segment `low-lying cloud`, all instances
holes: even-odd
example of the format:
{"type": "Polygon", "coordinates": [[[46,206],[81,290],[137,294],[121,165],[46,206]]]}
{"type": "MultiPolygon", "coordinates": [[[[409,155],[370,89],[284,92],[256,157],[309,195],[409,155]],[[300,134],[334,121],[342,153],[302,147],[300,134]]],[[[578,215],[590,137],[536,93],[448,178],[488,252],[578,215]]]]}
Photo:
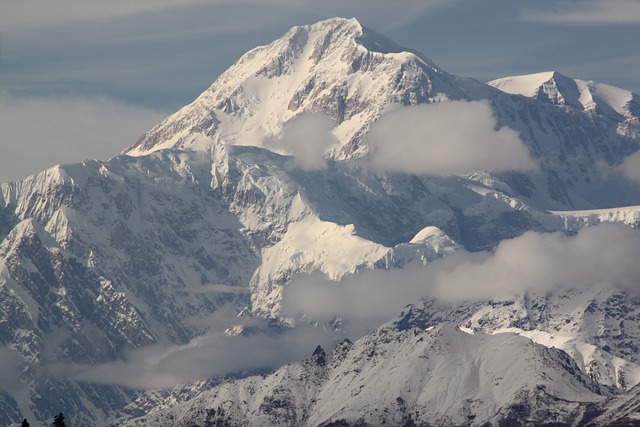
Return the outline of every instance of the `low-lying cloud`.
{"type": "Polygon", "coordinates": [[[250,294],[250,288],[246,286],[235,286],[220,284],[210,284],[196,287],[179,289],[178,291],[183,293],[206,294],[250,294]]]}
{"type": "Polygon", "coordinates": [[[371,127],[366,139],[371,148],[366,160],[368,166],[375,170],[439,176],[466,174],[474,171],[489,169],[497,171],[514,170],[533,170],[537,167],[517,132],[507,127],[496,129],[497,123],[489,103],[482,101],[475,102],[452,101],[400,108],[385,115],[371,127]]]}
{"type": "Polygon", "coordinates": [[[636,24],[640,23],[640,3],[634,0],[584,0],[577,2],[566,2],[560,3],[560,7],[553,7],[544,11],[530,12],[523,15],[526,20],[537,22],[541,22],[565,24],[583,24],[587,25],[596,24],[636,24]]]}
{"type": "Polygon", "coordinates": [[[131,106],[104,98],[70,98],[56,99],[34,98],[17,98],[7,93],[0,92],[0,129],[2,129],[2,156],[0,156],[0,182],[21,179],[57,164],[83,161],[87,159],[104,159],[113,157],[128,146],[132,145],[143,133],[161,120],[164,114],[144,108],[131,106]]]}
{"type": "Polygon", "coordinates": [[[0,370],[0,392],[3,392],[11,394],[15,394],[17,390],[21,390],[25,388],[18,379],[18,374],[16,374],[22,370],[20,368],[23,361],[20,355],[7,347],[0,347],[0,366],[3,366],[0,370]]]}
{"type": "MultiPolygon", "coordinates": [[[[300,322],[295,328],[283,330],[269,328],[267,319],[249,318],[245,323],[257,333],[230,337],[223,332],[228,327],[242,321],[233,307],[225,306],[206,318],[194,319],[191,323],[207,329],[207,333],[184,345],[161,343],[128,352],[120,359],[109,363],[94,365],[54,362],[61,359],[54,355],[44,361],[43,369],[56,377],[73,380],[124,386],[136,389],[157,388],[170,388],[180,384],[226,375],[275,369],[285,363],[308,358],[318,344],[328,349],[344,337],[354,340],[366,334],[395,316],[408,304],[424,297],[436,298],[447,301],[480,300],[530,291],[543,292],[557,288],[575,288],[606,285],[636,291],[640,288],[640,264],[636,260],[636,254],[640,252],[640,232],[618,224],[603,224],[583,229],[575,236],[566,236],[559,233],[542,233],[528,232],[517,238],[501,242],[493,252],[469,253],[463,250],[425,265],[413,262],[402,269],[386,270],[366,270],[345,277],[339,282],[330,281],[320,273],[295,277],[284,289],[283,314],[293,316],[304,314],[310,320],[329,322],[339,316],[344,322],[341,332],[332,332],[300,322]]],[[[0,360],[14,364],[14,355],[0,351],[0,360]]],[[[56,337],[48,337],[55,345],[56,337]]]]}
{"type": "Polygon", "coordinates": [[[333,120],[325,115],[306,113],[292,119],[285,124],[281,134],[273,140],[266,142],[270,145],[275,147],[278,151],[293,155],[292,160],[289,166],[295,169],[299,169],[308,171],[317,170],[324,170],[328,167],[324,156],[329,148],[339,142],[332,132],[335,125],[333,120]]]}
{"type": "Polygon", "coordinates": [[[314,319],[328,321],[338,316],[354,327],[350,332],[358,334],[367,333],[399,312],[405,305],[425,296],[449,301],[478,300],[530,291],[543,292],[556,288],[570,288],[600,285],[615,286],[636,292],[640,286],[640,265],[634,257],[640,250],[640,233],[623,225],[603,224],[582,230],[573,238],[559,233],[543,233],[528,232],[514,239],[502,241],[493,252],[472,253],[460,251],[426,265],[414,262],[401,270],[370,270],[344,277],[339,283],[328,280],[319,273],[296,277],[284,290],[284,313],[291,316],[305,314],[314,319]]]}
{"type": "Polygon", "coordinates": [[[640,285],[640,266],[634,259],[633,254],[640,250],[640,232],[620,224],[606,223],[582,229],[576,236],[567,236],[560,233],[547,233],[527,232],[514,239],[501,241],[493,253],[473,254],[463,254],[458,258],[444,259],[433,276],[437,297],[448,299],[486,299],[497,295],[533,291],[543,292],[557,288],[573,288],[600,285],[614,286],[635,291],[640,285]]]}
{"type": "Polygon", "coordinates": [[[76,381],[124,386],[136,389],[161,388],[172,388],[177,385],[232,374],[274,369],[288,362],[297,361],[309,357],[317,345],[322,345],[326,348],[331,348],[339,341],[337,334],[326,332],[322,329],[306,325],[301,325],[293,329],[278,331],[268,330],[266,320],[257,318],[252,319],[251,326],[263,328],[263,332],[247,335],[227,336],[224,332],[225,328],[240,321],[236,317],[236,312],[230,307],[223,307],[201,324],[210,328],[207,333],[194,339],[185,345],[157,344],[127,352],[121,359],[108,363],[93,365],[71,364],[51,364],[46,368],[52,375],[76,381]]]}
{"type": "Polygon", "coordinates": [[[639,151],[627,157],[626,157],[620,165],[619,169],[625,177],[631,181],[640,183],[640,151],[639,151]]]}

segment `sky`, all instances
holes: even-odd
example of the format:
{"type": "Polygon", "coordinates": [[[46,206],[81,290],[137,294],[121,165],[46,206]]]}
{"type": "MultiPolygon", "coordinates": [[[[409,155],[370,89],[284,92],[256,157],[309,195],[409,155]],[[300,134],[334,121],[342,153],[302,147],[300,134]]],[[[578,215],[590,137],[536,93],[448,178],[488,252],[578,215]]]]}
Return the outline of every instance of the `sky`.
{"type": "Polygon", "coordinates": [[[486,81],[505,76],[555,70],[571,77],[602,82],[640,93],[640,0],[395,0],[326,0],[321,2],[305,0],[168,0],[111,1],[61,0],[52,3],[39,0],[3,0],[0,5],[0,182],[21,179],[55,164],[75,162],[90,158],[108,159],[134,143],[138,137],[166,116],[193,100],[244,53],[255,46],[270,43],[295,25],[310,24],[333,16],[352,17],[400,44],[424,53],[443,69],[451,73],[486,81]]]}

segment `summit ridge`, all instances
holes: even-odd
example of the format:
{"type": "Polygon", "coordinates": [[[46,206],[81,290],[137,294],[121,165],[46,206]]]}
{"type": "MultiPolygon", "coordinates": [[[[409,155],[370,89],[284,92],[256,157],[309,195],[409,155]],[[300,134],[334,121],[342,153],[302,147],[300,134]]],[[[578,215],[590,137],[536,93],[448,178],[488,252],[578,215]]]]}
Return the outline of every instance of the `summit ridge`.
{"type": "Polygon", "coordinates": [[[268,141],[280,132],[287,121],[304,113],[324,114],[334,121],[333,133],[341,143],[332,152],[331,157],[337,159],[355,157],[367,151],[361,144],[362,137],[388,104],[414,105],[427,102],[435,96],[443,96],[449,99],[461,99],[464,92],[452,76],[440,70],[425,57],[402,47],[363,26],[355,19],[335,18],[312,25],[294,27],[279,39],[268,45],[255,48],[243,56],[195,101],[168,118],[143,136],[136,144],[125,152],[130,155],[140,155],[164,148],[203,149],[216,144],[224,144],[264,146],[278,152],[268,141]]]}

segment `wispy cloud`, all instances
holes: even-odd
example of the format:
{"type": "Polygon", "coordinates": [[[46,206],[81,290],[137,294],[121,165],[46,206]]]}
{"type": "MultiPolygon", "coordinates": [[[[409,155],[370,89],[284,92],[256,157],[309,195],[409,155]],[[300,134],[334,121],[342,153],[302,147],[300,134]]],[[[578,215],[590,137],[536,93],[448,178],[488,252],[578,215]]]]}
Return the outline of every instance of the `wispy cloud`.
{"type": "Polygon", "coordinates": [[[284,152],[293,156],[289,166],[295,169],[299,169],[308,171],[315,170],[323,170],[327,168],[327,163],[323,156],[332,145],[340,144],[337,138],[333,135],[332,131],[335,126],[335,122],[330,118],[321,114],[303,114],[292,119],[286,123],[280,135],[272,140],[266,142],[267,147],[273,147],[279,152],[284,152]]]}
{"type": "Polygon", "coordinates": [[[133,2],[121,0],[115,0],[107,2],[90,2],[79,0],[61,0],[54,3],[31,0],[4,0],[2,17],[0,23],[5,31],[20,30],[45,26],[51,26],[62,25],[75,22],[113,19],[131,15],[169,9],[191,5],[206,4],[207,0],[141,0],[133,2]]]}
{"type": "Polygon", "coordinates": [[[25,388],[19,381],[17,373],[21,371],[21,365],[23,360],[19,354],[5,346],[1,346],[0,349],[0,363],[3,368],[0,371],[0,391],[2,392],[15,394],[17,390],[21,390],[25,388]]]}
{"type": "Polygon", "coordinates": [[[184,293],[207,294],[246,294],[250,293],[250,289],[247,287],[237,286],[233,286],[221,284],[210,284],[192,288],[185,288],[177,290],[184,293]]]}
{"type": "Polygon", "coordinates": [[[531,170],[536,168],[536,164],[532,159],[517,132],[505,127],[496,130],[496,122],[490,106],[487,102],[474,102],[452,101],[398,109],[385,115],[373,125],[366,138],[372,149],[366,159],[368,166],[377,170],[432,175],[452,175],[469,173],[478,170],[490,169],[495,170],[531,170]]]}
{"type": "Polygon", "coordinates": [[[318,344],[330,349],[340,338],[335,334],[327,333],[320,328],[303,325],[294,329],[278,332],[232,337],[225,335],[222,330],[237,320],[229,306],[218,311],[207,323],[212,330],[184,345],[159,344],[128,352],[122,359],[109,363],[94,365],[87,365],[67,363],[59,364],[51,364],[45,367],[52,375],[73,380],[124,386],[136,389],[157,388],[171,388],[184,383],[237,373],[273,369],[285,363],[309,357],[318,344]]]}
{"type": "MultiPolygon", "coordinates": [[[[314,320],[330,321],[339,315],[344,321],[344,329],[338,333],[301,323],[295,328],[277,331],[268,328],[266,319],[252,318],[250,324],[264,332],[252,335],[228,337],[223,330],[238,321],[236,312],[230,305],[221,308],[198,323],[209,331],[185,345],[162,343],[127,352],[120,360],[96,365],[57,362],[61,359],[55,354],[57,343],[68,337],[61,331],[47,337],[42,369],[55,377],[73,380],[125,386],[136,389],[155,388],[170,388],[184,383],[237,373],[273,369],[285,363],[308,357],[318,344],[328,349],[345,337],[356,339],[389,320],[407,304],[423,297],[432,297],[454,301],[489,298],[520,293],[526,291],[542,292],[559,287],[573,288],[606,284],[637,291],[640,283],[640,266],[632,255],[640,252],[640,233],[622,225],[605,224],[581,230],[576,236],[571,237],[556,233],[545,234],[529,232],[515,239],[504,241],[492,252],[470,253],[462,251],[425,265],[418,263],[390,271],[370,270],[347,276],[340,282],[329,281],[318,273],[296,277],[284,290],[284,315],[305,314],[314,320]]],[[[0,362],[15,367],[19,360],[13,352],[0,348],[0,362]]],[[[6,382],[16,382],[12,370],[0,376],[6,382]]]]}
{"type": "Polygon", "coordinates": [[[634,182],[640,183],[640,151],[639,151],[625,158],[619,167],[619,171],[628,179],[634,182]]]}
{"type": "Polygon", "coordinates": [[[60,163],[76,162],[91,158],[107,159],[116,155],[125,148],[135,142],[139,136],[163,118],[165,114],[143,108],[127,105],[104,98],[65,98],[59,99],[37,98],[17,98],[6,93],[0,93],[0,128],[2,132],[0,164],[0,182],[19,179],[60,163]]]}
{"type": "Polygon", "coordinates": [[[324,18],[334,16],[361,16],[366,21],[383,28],[392,28],[414,20],[423,13],[435,7],[440,7],[450,3],[444,0],[402,0],[390,3],[384,0],[329,0],[321,2],[290,0],[141,0],[133,2],[122,0],[113,0],[109,2],[88,2],[80,0],[62,0],[52,3],[35,0],[4,0],[0,24],[5,31],[11,31],[65,25],[70,23],[104,21],[124,18],[128,16],[171,11],[184,8],[205,6],[213,9],[226,6],[268,6],[280,15],[282,20],[303,15],[310,17],[324,18]],[[283,14],[286,9],[289,13],[283,14]]]}
{"type": "Polygon", "coordinates": [[[636,0],[587,0],[585,1],[567,1],[559,3],[556,7],[551,7],[544,11],[530,11],[523,14],[523,18],[529,21],[568,24],[636,24],[640,23],[640,3],[636,0]]]}
{"type": "Polygon", "coordinates": [[[582,230],[573,238],[558,233],[548,234],[528,232],[517,238],[501,242],[494,252],[471,253],[460,251],[426,265],[413,263],[402,269],[386,271],[370,270],[344,277],[340,282],[329,281],[319,273],[295,277],[284,289],[283,304],[285,314],[295,316],[303,313],[314,319],[328,321],[338,315],[345,320],[350,332],[357,334],[366,333],[399,312],[403,306],[423,297],[432,297],[450,301],[483,299],[526,292],[544,292],[558,287],[572,288],[607,284],[638,292],[640,281],[640,266],[631,255],[640,252],[640,233],[625,226],[614,224],[604,224],[582,230]]]}

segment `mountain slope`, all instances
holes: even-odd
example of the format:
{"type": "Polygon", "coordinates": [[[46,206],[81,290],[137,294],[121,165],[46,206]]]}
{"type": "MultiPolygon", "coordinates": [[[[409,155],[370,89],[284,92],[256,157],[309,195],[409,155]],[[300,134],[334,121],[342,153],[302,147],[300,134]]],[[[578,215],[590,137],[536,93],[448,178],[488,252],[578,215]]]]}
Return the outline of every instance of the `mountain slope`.
{"type": "Polygon", "coordinates": [[[3,295],[1,339],[22,372],[15,380],[20,383],[12,397],[25,415],[42,420],[64,407],[79,424],[97,425],[109,416],[111,411],[126,404],[133,394],[130,390],[75,382],[60,365],[105,363],[121,357],[128,350],[162,342],[183,343],[203,332],[201,328],[188,323],[190,318],[212,312],[226,303],[239,308],[248,304],[248,293],[207,294],[197,293],[198,287],[212,283],[223,283],[229,286],[246,286],[258,260],[246,239],[239,234],[237,219],[223,210],[213,197],[197,185],[197,178],[203,179],[197,160],[186,165],[187,154],[165,154],[142,159],[117,158],[109,162],[94,162],[54,168],[20,182],[0,185],[0,209],[10,220],[3,224],[9,231],[0,242],[0,291],[3,295]]]}
{"type": "Polygon", "coordinates": [[[505,92],[513,94],[518,94],[555,105],[569,107],[596,115],[603,115],[619,123],[618,129],[619,133],[637,137],[637,126],[640,119],[640,97],[632,92],[601,83],[570,78],[558,72],[553,71],[527,75],[507,77],[491,81],[488,84],[505,92]]]}
{"type": "Polygon", "coordinates": [[[610,287],[596,286],[589,288],[550,292],[534,292],[510,296],[497,296],[489,300],[467,303],[447,304],[431,300],[410,306],[390,324],[399,329],[416,327],[425,328],[444,322],[452,322],[471,333],[480,332],[493,334],[507,332],[516,333],[548,347],[560,348],[572,356],[582,371],[600,384],[619,388],[624,391],[640,383],[640,361],[638,354],[640,335],[638,324],[640,313],[640,301],[624,291],[610,287]]]}
{"type": "Polygon", "coordinates": [[[604,397],[596,384],[580,373],[571,358],[561,351],[544,347],[512,334],[484,335],[468,335],[447,323],[426,331],[415,329],[399,332],[389,329],[382,329],[354,343],[344,342],[327,354],[319,346],[309,360],[284,367],[267,376],[258,376],[224,383],[190,401],[172,408],[159,408],[146,416],[120,425],[239,425],[246,423],[253,425],[301,426],[332,425],[419,425],[423,424],[476,425],[507,423],[522,425],[538,425],[542,422],[568,423],[581,413],[586,403],[601,401],[604,397]]]}
{"type": "MultiPolygon", "coordinates": [[[[100,363],[120,359],[124,350],[158,342],[184,343],[203,332],[188,319],[209,314],[227,303],[239,310],[250,302],[255,313],[276,317],[281,307],[282,290],[294,274],[319,270],[335,280],[364,268],[400,268],[416,258],[425,264],[461,248],[448,234],[470,246],[495,244],[500,238],[513,237],[528,229],[575,231],[600,219],[569,222],[549,212],[536,210],[499,191],[480,186],[476,180],[457,178],[436,178],[395,175],[378,176],[352,167],[348,162],[330,162],[327,171],[300,171],[287,168],[290,158],[260,148],[224,146],[209,152],[185,152],[169,150],[135,158],[121,156],[112,160],[57,167],[20,182],[2,185],[4,225],[8,231],[1,245],[0,288],[7,292],[5,313],[12,313],[3,325],[3,342],[17,350],[28,371],[52,363],[100,363]],[[42,358],[41,351],[60,329],[68,340],[53,359],[42,358]],[[210,284],[229,286],[229,291],[208,292],[210,284]],[[99,346],[92,337],[97,327],[105,336],[99,346]],[[472,217],[482,218],[482,222],[466,222],[472,217]]],[[[40,414],[55,410],[56,401],[34,402],[40,414]]],[[[90,424],[107,417],[103,409],[91,409],[90,424]]],[[[29,373],[24,379],[26,388],[48,383],[34,382],[29,373]]],[[[114,399],[113,408],[124,406],[130,397],[114,399]]],[[[76,413],[87,412],[79,402],[69,406],[76,413]]],[[[624,220],[627,216],[609,218],[602,214],[602,220],[624,220]]],[[[75,388],[78,397],[86,392],[75,388]]]]}

